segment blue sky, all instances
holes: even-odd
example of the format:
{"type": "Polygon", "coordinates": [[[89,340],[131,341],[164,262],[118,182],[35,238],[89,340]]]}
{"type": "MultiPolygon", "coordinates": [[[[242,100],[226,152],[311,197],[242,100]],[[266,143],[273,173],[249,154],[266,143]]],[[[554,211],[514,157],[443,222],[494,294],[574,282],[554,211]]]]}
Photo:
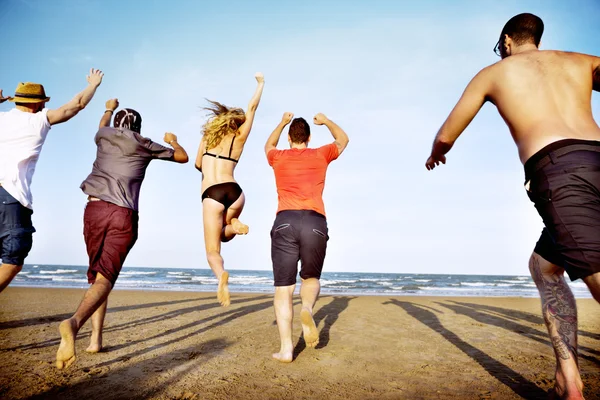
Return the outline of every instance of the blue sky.
{"type": "MultiPolygon", "coordinates": [[[[160,142],[165,131],[175,132],[194,160],[205,115],[200,109],[206,98],[245,108],[255,87],[254,72],[263,71],[267,83],[249,141],[235,174],[248,199],[241,219],[252,227],[249,234],[223,246],[227,269],[271,269],[269,231],[278,205],[273,176],[262,149],[265,141],[285,110],[308,119],[322,111],[346,130],[351,140],[346,152],[330,166],[324,195],[331,236],[325,268],[329,271],[496,274],[527,274],[527,260],[543,224],[523,191],[523,172],[511,136],[492,104],[486,105],[448,156],[448,165],[429,173],[424,166],[434,135],[474,74],[498,60],[492,51],[504,23],[515,14],[532,11],[544,20],[546,28],[541,48],[568,50],[600,55],[599,3],[593,0],[561,1],[302,1],[230,1],[226,3],[200,1],[0,0],[0,21],[5,39],[0,49],[0,88],[10,95],[20,80],[43,83],[51,100],[47,107],[56,109],[85,87],[85,75],[91,66],[105,71],[104,81],[90,105],[70,122],[53,127],[47,139],[33,181],[35,237],[28,263],[87,264],[81,221],[86,198],[78,186],[89,173],[95,156],[94,135],[107,98],[118,97],[122,106],[137,109],[144,119],[142,134],[160,142]]],[[[141,194],[139,239],[125,265],[139,266],[208,268],[204,252],[200,195],[201,176],[190,163],[182,166],[155,160],[148,170],[141,194]]],[[[312,145],[322,145],[332,140],[325,127],[313,127],[312,145]]],[[[600,113],[600,96],[593,94],[593,110],[597,120],[600,113]]],[[[7,111],[12,105],[4,102],[0,111],[7,111]]]]}

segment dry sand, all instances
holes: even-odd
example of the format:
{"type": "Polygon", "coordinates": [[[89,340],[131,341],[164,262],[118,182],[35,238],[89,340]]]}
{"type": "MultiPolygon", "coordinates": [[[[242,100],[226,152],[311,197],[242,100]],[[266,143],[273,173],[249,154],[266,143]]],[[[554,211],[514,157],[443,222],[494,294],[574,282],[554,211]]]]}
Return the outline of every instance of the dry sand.
{"type": "MultiPolygon", "coordinates": [[[[85,353],[89,338],[90,322],[81,330],[77,344],[78,361],[67,370],[59,371],[53,366],[59,341],[58,323],[72,314],[84,290],[9,288],[0,297],[0,398],[114,399],[118,398],[201,399],[422,399],[544,399],[553,384],[554,357],[539,310],[539,300],[515,298],[359,297],[323,295],[318,302],[315,317],[320,333],[320,341],[316,349],[307,348],[302,340],[298,302],[295,320],[296,360],[290,364],[280,364],[270,358],[279,348],[271,295],[233,294],[230,308],[221,308],[213,294],[129,291],[116,291],[111,294],[104,335],[105,350],[97,354],[85,353]]],[[[600,399],[600,305],[588,299],[579,301],[580,365],[588,399],[600,399]]]]}

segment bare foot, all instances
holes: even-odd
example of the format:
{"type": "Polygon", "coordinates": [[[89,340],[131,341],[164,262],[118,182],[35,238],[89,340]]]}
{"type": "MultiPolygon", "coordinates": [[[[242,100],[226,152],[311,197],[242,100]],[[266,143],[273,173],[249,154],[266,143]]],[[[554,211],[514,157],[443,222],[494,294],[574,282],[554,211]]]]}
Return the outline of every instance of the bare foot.
{"type": "Polygon", "coordinates": [[[69,319],[63,321],[59,326],[59,330],[61,337],[61,342],[56,357],[56,365],[58,369],[68,368],[76,360],[75,351],[75,341],[76,329],[73,322],[69,319]]]}
{"type": "Polygon", "coordinates": [[[248,226],[244,224],[236,218],[232,218],[231,221],[231,225],[235,234],[239,235],[243,235],[248,234],[249,230],[248,226]]]}
{"type": "Polygon", "coordinates": [[[90,342],[90,345],[86,349],[85,351],[89,353],[97,353],[101,351],[102,349],[102,337],[101,335],[95,336],[97,335],[92,334],[90,342]]]}
{"type": "Polygon", "coordinates": [[[230,305],[230,297],[229,293],[228,286],[229,273],[225,270],[220,277],[218,286],[217,295],[218,300],[223,307],[226,307],[230,305]]]}
{"type": "Polygon", "coordinates": [[[304,339],[307,347],[316,347],[319,342],[319,333],[316,326],[311,313],[307,309],[302,309],[300,314],[303,331],[304,339]]]}
{"type": "Polygon", "coordinates": [[[283,363],[291,363],[293,360],[293,353],[291,352],[278,352],[280,353],[275,353],[271,356],[275,359],[283,363]]]}

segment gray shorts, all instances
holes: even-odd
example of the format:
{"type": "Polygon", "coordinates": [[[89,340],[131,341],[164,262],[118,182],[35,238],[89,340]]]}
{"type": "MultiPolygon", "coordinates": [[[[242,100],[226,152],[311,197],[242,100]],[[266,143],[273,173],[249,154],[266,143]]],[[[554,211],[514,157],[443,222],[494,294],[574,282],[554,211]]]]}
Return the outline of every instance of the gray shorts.
{"type": "Polygon", "coordinates": [[[298,271],[298,261],[302,261],[300,275],[302,279],[315,278],[320,278],[326,253],[328,234],[326,217],[312,210],[286,210],[278,213],[271,231],[271,256],[273,265],[274,281],[274,286],[289,286],[295,284],[298,271]]]}

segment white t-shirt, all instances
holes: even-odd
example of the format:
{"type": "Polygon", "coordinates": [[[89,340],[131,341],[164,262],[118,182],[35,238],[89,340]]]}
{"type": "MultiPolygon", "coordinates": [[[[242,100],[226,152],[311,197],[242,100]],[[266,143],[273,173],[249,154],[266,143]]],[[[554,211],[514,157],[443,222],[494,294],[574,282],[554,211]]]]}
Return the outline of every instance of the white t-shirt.
{"type": "Polygon", "coordinates": [[[7,112],[0,112],[0,183],[4,189],[25,207],[32,209],[32,198],[30,187],[36,164],[47,134],[51,127],[47,117],[47,109],[34,113],[23,112],[15,108],[7,112]]]}

